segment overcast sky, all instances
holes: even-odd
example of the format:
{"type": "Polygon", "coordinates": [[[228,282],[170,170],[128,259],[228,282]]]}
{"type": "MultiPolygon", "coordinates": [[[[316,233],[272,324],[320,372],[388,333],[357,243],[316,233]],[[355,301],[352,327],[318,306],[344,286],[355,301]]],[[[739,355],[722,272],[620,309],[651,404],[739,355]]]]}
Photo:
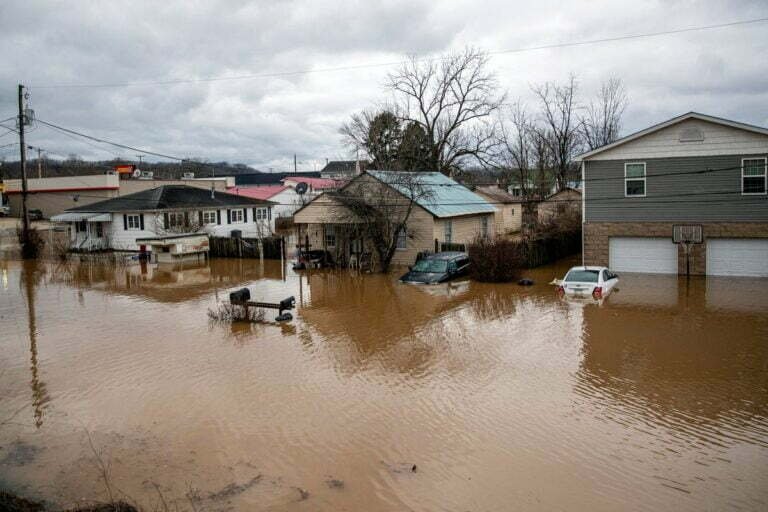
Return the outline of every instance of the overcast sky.
{"type": "MultiPolygon", "coordinates": [[[[329,72],[328,68],[397,62],[406,54],[433,56],[469,45],[493,51],[637,34],[768,17],[768,3],[764,0],[557,1],[397,0],[381,1],[258,1],[170,0],[141,2],[4,0],[0,5],[0,120],[15,114],[17,83],[30,85],[30,104],[39,118],[89,134],[167,154],[246,163],[263,170],[291,169],[296,152],[300,170],[320,169],[326,160],[350,158],[349,150],[343,146],[337,129],[352,113],[386,99],[383,82],[390,65],[329,72]],[[214,77],[275,74],[306,70],[315,72],[238,80],[118,87],[56,87],[51,85],[135,83],[214,77]]],[[[491,56],[490,66],[511,98],[533,103],[529,84],[578,76],[582,101],[587,101],[603,81],[612,75],[624,79],[631,102],[623,120],[625,134],[692,110],[768,127],[768,22],[624,41],[491,56]]],[[[135,160],[136,152],[109,148],[102,150],[38,125],[28,136],[29,143],[48,150],[52,158],[75,153],[87,159],[107,159],[118,156],[135,160]]],[[[17,159],[17,148],[1,148],[0,158],[17,159]]],[[[0,136],[0,147],[13,141],[13,134],[0,136]]]]}

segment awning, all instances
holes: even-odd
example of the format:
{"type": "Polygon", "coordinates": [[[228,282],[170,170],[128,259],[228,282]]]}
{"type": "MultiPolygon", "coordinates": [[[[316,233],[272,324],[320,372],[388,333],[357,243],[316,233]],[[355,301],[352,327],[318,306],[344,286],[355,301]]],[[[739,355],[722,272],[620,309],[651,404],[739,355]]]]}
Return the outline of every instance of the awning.
{"type": "Polygon", "coordinates": [[[65,223],[85,221],[90,222],[111,222],[111,214],[107,213],[71,212],[65,212],[65,213],[53,216],[49,221],[65,223]]]}

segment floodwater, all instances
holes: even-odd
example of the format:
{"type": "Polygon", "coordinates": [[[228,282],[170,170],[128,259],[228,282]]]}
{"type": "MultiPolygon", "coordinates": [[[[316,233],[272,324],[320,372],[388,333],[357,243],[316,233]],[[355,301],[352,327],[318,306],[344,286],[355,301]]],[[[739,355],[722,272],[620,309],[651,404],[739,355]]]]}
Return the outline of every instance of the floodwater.
{"type": "Polygon", "coordinates": [[[64,507],[114,496],[153,510],[397,511],[620,510],[767,510],[768,501],[768,281],[751,279],[687,279],[667,276],[622,275],[619,291],[600,304],[559,299],[547,281],[562,275],[573,260],[531,271],[535,287],[467,282],[425,287],[398,284],[394,275],[358,275],[345,271],[312,271],[301,276],[273,261],[215,260],[201,269],[165,270],[153,266],[0,262],[0,488],[64,507]],[[212,324],[206,312],[240,286],[250,286],[255,300],[276,301],[294,294],[298,307],[290,324],[212,324]]]}

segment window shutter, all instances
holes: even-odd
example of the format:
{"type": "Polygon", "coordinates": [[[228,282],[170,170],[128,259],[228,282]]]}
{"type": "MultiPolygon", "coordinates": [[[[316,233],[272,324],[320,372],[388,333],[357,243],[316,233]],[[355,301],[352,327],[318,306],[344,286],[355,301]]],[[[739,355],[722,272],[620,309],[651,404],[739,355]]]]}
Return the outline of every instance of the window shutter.
{"type": "Polygon", "coordinates": [[[200,211],[198,213],[198,218],[199,226],[201,226],[202,227],[204,223],[203,220],[203,213],[204,212],[200,211]]]}
{"type": "Polygon", "coordinates": [[[231,212],[228,208],[227,211],[227,224],[231,224],[231,212]]]}
{"type": "MultiPolygon", "coordinates": [[[[246,223],[248,222],[247,213],[247,208],[243,208],[243,222],[246,223]]],[[[255,220],[255,215],[254,218],[255,220]]]]}
{"type": "Polygon", "coordinates": [[[170,227],[169,224],[169,216],[168,212],[163,212],[164,228],[167,229],[170,227]]]}
{"type": "Polygon", "coordinates": [[[124,229],[126,232],[128,228],[127,223],[127,215],[125,214],[123,214],[123,219],[124,229]]]}
{"type": "Polygon", "coordinates": [[[140,222],[140,229],[143,231],[145,228],[144,218],[144,214],[142,213],[143,214],[139,214],[140,222]]]}
{"type": "Polygon", "coordinates": [[[258,218],[257,213],[257,208],[254,207],[252,210],[253,218],[254,222],[256,222],[258,218]]]}
{"type": "Polygon", "coordinates": [[[186,229],[190,224],[189,213],[190,212],[186,211],[184,213],[184,223],[186,229]]]}
{"type": "Polygon", "coordinates": [[[272,209],[271,207],[267,207],[267,215],[268,220],[271,220],[272,218],[272,209]]]}
{"type": "Polygon", "coordinates": [[[216,212],[216,221],[218,225],[221,225],[221,214],[220,210],[217,209],[216,212]]]}

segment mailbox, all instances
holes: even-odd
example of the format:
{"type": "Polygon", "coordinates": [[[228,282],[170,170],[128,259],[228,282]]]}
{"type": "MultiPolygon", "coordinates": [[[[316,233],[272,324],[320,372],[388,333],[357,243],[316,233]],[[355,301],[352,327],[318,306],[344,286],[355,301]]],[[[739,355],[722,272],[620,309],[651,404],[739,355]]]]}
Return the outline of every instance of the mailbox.
{"type": "Polygon", "coordinates": [[[230,293],[230,303],[243,303],[250,300],[250,292],[248,288],[243,288],[234,292],[230,293]]]}

